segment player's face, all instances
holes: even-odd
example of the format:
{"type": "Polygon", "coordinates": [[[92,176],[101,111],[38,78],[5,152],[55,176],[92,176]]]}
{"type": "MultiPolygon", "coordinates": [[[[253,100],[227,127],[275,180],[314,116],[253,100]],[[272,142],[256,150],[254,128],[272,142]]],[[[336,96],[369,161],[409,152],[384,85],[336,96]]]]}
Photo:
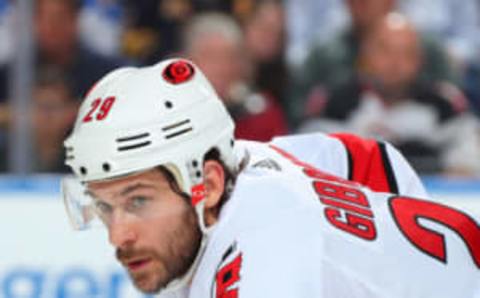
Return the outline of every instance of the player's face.
{"type": "Polygon", "coordinates": [[[117,258],[128,271],[135,285],[142,291],[148,293],[154,293],[159,291],[171,281],[186,273],[193,261],[199,248],[201,237],[196,214],[192,206],[182,197],[173,190],[166,176],[160,170],[156,169],[144,173],[112,181],[91,183],[87,186],[95,199],[95,203],[100,216],[108,228],[110,242],[115,246],[117,258]]]}

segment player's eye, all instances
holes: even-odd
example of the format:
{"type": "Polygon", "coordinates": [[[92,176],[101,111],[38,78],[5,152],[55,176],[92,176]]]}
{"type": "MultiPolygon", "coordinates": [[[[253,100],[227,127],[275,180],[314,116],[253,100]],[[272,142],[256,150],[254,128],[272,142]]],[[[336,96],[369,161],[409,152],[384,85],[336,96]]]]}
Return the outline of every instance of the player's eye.
{"type": "Polygon", "coordinates": [[[134,210],[138,210],[142,208],[147,204],[149,200],[147,197],[143,196],[135,196],[131,198],[129,204],[129,209],[133,211],[134,210]]]}

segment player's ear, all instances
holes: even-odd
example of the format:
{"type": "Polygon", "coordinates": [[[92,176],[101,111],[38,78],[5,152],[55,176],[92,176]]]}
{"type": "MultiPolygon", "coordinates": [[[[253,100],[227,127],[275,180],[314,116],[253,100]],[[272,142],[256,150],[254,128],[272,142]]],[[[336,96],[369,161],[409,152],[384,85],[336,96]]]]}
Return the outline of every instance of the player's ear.
{"type": "Polygon", "coordinates": [[[218,215],[219,207],[220,200],[224,192],[225,188],[225,174],[224,170],[222,166],[219,162],[212,160],[208,160],[204,162],[204,174],[205,196],[205,221],[208,226],[216,222],[218,215]]]}

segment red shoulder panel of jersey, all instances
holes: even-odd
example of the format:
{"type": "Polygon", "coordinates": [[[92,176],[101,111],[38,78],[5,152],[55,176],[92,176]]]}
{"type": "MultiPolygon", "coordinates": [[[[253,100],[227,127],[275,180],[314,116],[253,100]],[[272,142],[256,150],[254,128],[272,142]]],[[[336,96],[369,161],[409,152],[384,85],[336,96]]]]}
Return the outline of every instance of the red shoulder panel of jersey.
{"type": "Polygon", "coordinates": [[[347,152],[349,165],[349,174],[348,179],[359,183],[375,191],[383,192],[398,193],[398,188],[394,172],[387,154],[385,144],[371,139],[365,139],[355,135],[346,133],[336,133],[329,136],[336,138],[342,142],[347,152]]]}

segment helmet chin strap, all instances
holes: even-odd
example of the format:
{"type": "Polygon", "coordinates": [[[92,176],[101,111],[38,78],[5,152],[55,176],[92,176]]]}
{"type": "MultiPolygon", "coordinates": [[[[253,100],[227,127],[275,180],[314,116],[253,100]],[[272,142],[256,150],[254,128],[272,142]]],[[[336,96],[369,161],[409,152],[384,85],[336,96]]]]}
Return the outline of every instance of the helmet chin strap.
{"type": "Polygon", "coordinates": [[[205,199],[204,184],[199,184],[192,187],[192,203],[197,214],[198,221],[199,225],[202,235],[201,243],[196,256],[192,264],[187,272],[182,276],[172,281],[165,286],[161,291],[161,293],[165,293],[174,292],[179,290],[189,285],[204,253],[207,245],[209,236],[213,230],[213,226],[207,227],[204,219],[205,199]]]}

